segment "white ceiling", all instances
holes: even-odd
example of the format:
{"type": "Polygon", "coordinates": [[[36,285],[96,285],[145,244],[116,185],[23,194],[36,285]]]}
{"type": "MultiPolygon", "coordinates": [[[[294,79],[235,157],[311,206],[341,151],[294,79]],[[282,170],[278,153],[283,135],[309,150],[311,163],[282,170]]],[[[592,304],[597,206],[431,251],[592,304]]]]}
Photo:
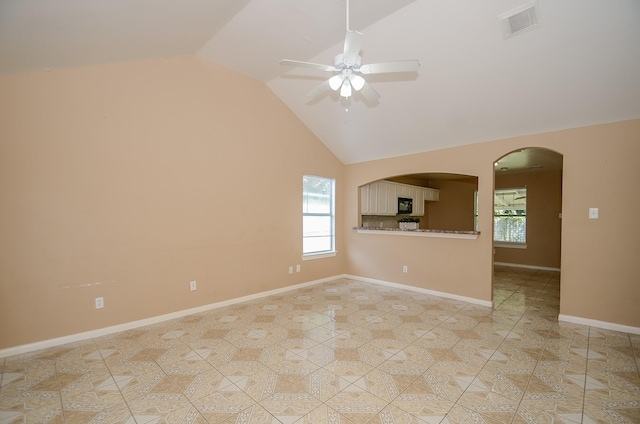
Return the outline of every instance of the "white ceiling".
{"type": "Polygon", "coordinates": [[[523,0],[351,0],[350,28],[364,33],[363,63],[416,59],[422,64],[417,74],[371,75],[366,78],[382,96],[376,104],[366,104],[356,95],[346,104],[335,95],[327,95],[309,103],[305,94],[329,76],[320,71],[279,66],[279,58],[328,63],[341,51],[345,28],[345,0],[0,0],[0,74],[8,74],[195,54],[266,83],[317,136],[346,164],[528,134],[630,119],[640,117],[640,0],[538,0],[542,27],[505,40],[501,33],[497,17],[529,2],[523,0]]]}

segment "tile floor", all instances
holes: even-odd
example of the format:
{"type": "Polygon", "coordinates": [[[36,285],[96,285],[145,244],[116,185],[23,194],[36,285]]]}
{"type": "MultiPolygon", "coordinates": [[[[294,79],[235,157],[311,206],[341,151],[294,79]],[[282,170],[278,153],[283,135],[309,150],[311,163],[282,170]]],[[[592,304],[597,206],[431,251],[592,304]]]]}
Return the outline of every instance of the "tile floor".
{"type": "Polygon", "coordinates": [[[559,273],[496,267],[495,309],[403,290],[349,280],[336,281],[112,335],[0,360],[0,423],[318,423],[640,423],[640,336],[558,322],[559,273]]]}

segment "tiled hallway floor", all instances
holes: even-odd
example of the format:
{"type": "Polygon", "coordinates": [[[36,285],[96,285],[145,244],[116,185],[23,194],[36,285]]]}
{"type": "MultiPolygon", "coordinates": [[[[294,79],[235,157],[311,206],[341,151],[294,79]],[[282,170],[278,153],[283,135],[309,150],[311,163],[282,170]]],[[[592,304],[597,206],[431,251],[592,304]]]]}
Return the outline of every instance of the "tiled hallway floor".
{"type": "Polygon", "coordinates": [[[0,360],[0,423],[297,423],[640,423],[640,336],[558,322],[559,273],[497,267],[493,309],[389,287],[347,280],[326,283],[121,333],[0,360]]]}

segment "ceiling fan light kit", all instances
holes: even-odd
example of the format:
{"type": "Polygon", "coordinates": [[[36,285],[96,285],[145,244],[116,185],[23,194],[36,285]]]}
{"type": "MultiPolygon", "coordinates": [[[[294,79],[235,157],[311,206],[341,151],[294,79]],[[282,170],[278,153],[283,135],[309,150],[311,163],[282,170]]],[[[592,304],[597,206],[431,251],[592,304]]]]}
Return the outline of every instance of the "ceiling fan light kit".
{"type": "Polygon", "coordinates": [[[373,103],[378,100],[380,96],[377,92],[365,79],[363,75],[390,73],[415,72],[419,69],[419,60],[410,60],[362,65],[360,51],[363,41],[363,33],[349,30],[349,0],[346,0],[346,32],[343,53],[335,56],[333,65],[327,65],[309,62],[283,59],[279,63],[283,65],[298,67],[305,67],[335,73],[332,77],[322,83],[308,93],[307,98],[314,99],[322,95],[328,90],[339,91],[340,96],[347,99],[351,97],[354,92],[358,92],[368,101],[373,103]]]}

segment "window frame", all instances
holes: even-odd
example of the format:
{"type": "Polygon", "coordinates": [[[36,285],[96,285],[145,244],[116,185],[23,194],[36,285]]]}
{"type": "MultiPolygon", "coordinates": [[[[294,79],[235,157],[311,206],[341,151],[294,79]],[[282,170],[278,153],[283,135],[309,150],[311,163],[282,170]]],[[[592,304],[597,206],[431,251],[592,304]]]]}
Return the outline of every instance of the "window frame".
{"type": "Polygon", "coordinates": [[[474,231],[478,232],[479,230],[479,191],[476,189],[474,192],[474,231]]]}
{"type": "MultiPolygon", "coordinates": [[[[528,230],[527,219],[528,212],[527,211],[528,206],[526,201],[527,195],[527,186],[522,187],[516,187],[495,189],[494,192],[493,217],[493,240],[494,246],[499,247],[516,248],[523,249],[527,247],[527,234],[528,230]],[[498,240],[496,238],[496,220],[502,217],[508,217],[511,216],[525,219],[524,220],[524,229],[523,233],[524,241],[498,240]],[[497,214],[498,205],[497,198],[499,192],[513,192],[524,196],[524,208],[522,209],[514,203],[512,208],[500,208],[503,210],[512,210],[514,211],[523,210],[525,213],[505,214],[497,214]]],[[[514,202],[516,200],[514,196],[514,202]]]]}
{"type": "Polygon", "coordinates": [[[335,178],[320,176],[317,175],[303,174],[302,201],[302,260],[317,259],[327,257],[335,256],[336,252],[335,215],[335,178]],[[308,193],[306,186],[306,178],[314,178],[326,180],[330,183],[330,188],[329,192],[330,200],[329,204],[330,208],[329,212],[307,212],[305,206],[305,194],[308,193]],[[305,239],[316,237],[326,237],[326,235],[321,236],[305,234],[305,217],[330,217],[330,248],[325,250],[317,250],[305,252],[305,239]]]}

